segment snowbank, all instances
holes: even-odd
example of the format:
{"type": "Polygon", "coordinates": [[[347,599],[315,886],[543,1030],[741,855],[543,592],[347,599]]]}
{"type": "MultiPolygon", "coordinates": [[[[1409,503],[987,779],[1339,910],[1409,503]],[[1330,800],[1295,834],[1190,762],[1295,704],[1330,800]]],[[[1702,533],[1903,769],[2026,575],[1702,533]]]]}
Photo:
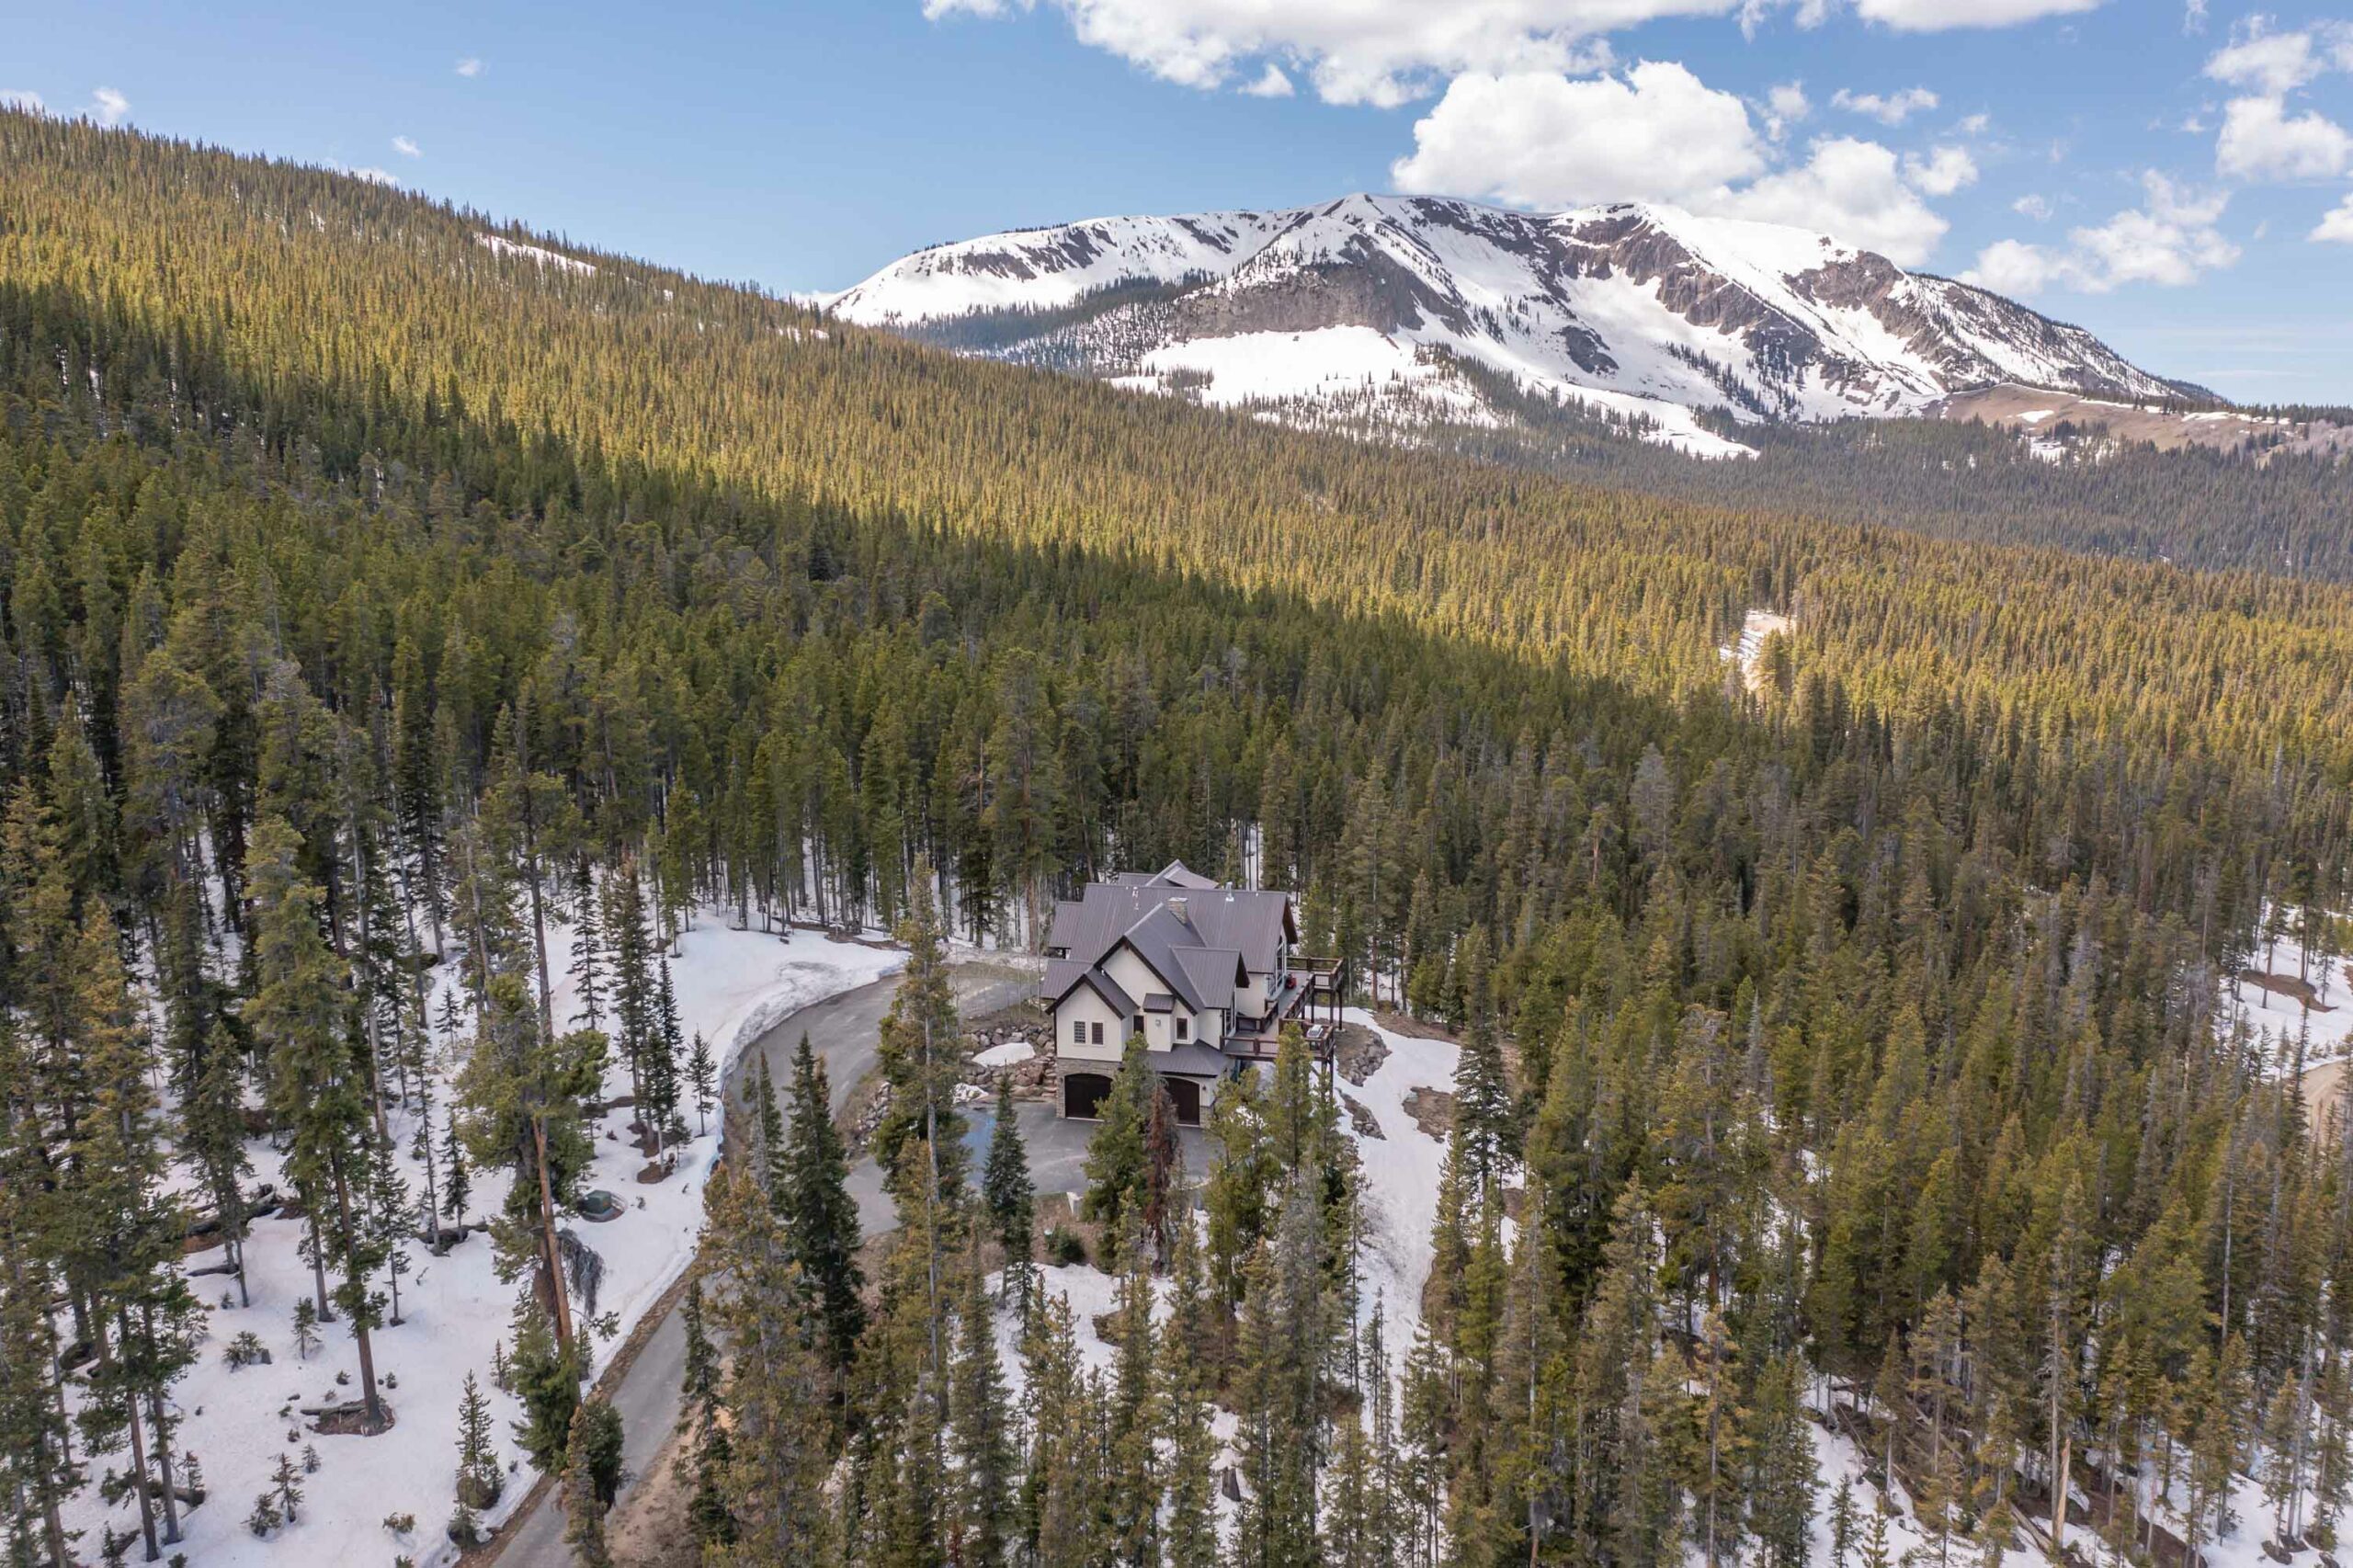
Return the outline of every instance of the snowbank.
{"type": "MultiPolygon", "coordinates": [[[[511,1515],[533,1480],[511,1437],[520,1403],[490,1387],[491,1363],[520,1288],[496,1280],[487,1237],[474,1235],[438,1260],[412,1244],[412,1272],[401,1281],[402,1323],[374,1335],[374,1359],[396,1425],[372,1438],[312,1434],[298,1408],[355,1395],[357,1348],[340,1322],[320,1330],[321,1346],[306,1362],[298,1356],[291,1326],[295,1302],[311,1294],[311,1271],[298,1255],[301,1222],[269,1218],[256,1222],[246,1254],[252,1306],[235,1308],[233,1279],[221,1275],[194,1279],[199,1299],[210,1305],[195,1366],[173,1391],[182,1423],[174,1449],[199,1454],[210,1498],[185,1517],[181,1552],[206,1568],[411,1559],[426,1565],[455,1559],[443,1529],[452,1511],[460,1396],[466,1373],[474,1372],[490,1403],[506,1490],[486,1522],[511,1515]],[[316,1450],[320,1470],[303,1477],[299,1520],[263,1541],[244,1523],[281,1452],[300,1460],[306,1444],[316,1450]],[[232,1371],[222,1358],[228,1341],[249,1331],[272,1353],[273,1364],[232,1371]],[[413,1515],[415,1531],[396,1535],[384,1521],[413,1515]]],[[[713,915],[682,937],[670,964],[684,1037],[703,1034],[721,1066],[787,1013],[893,972],[904,955],[800,932],[787,945],[771,933],[732,930],[713,915]]],[[[569,1222],[606,1265],[595,1312],[617,1315],[619,1334],[593,1346],[601,1369],[651,1305],[678,1278],[694,1251],[717,1125],[680,1150],[677,1174],[655,1185],[635,1179],[645,1162],[624,1131],[632,1111],[621,1108],[600,1119],[596,1165],[584,1185],[618,1194],[624,1208],[610,1223],[569,1222]]],[[[77,1496],[67,1524],[88,1531],[84,1550],[95,1557],[102,1524],[135,1529],[133,1506],[105,1509],[91,1486],[77,1496]]],[[[407,1153],[417,1118],[406,1111],[392,1116],[392,1131],[412,1191],[423,1195],[423,1170],[407,1153]]],[[[504,1178],[475,1172],[469,1220],[496,1212],[505,1196],[504,1178]]],[[[276,1180],[279,1160],[264,1141],[249,1145],[256,1181],[276,1180]]],[[[446,1128],[452,1052],[435,1089],[436,1144],[446,1128]]],[[[566,967],[569,933],[551,928],[551,965],[566,967]]],[[[570,1018],[570,982],[554,988],[558,1016],[570,1018]]],[[[191,1269],[222,1262],[218,1249],[188,1257],[191,1269]]],[[[624,1092],[626,1071],[608,1073],[607,1093],[624,1092]]]]}

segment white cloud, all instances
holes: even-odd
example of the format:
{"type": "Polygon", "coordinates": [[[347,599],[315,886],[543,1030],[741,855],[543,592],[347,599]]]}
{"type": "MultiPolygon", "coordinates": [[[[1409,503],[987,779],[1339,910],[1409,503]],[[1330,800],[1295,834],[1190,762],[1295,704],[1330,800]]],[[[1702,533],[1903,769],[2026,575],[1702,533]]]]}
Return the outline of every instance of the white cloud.
{"type": "Polygon", "coordinates": [[[1916,154],[1906,154],[1904,160],[1904,178],[1916,189],[1931,197],[1947,197],[1976,182],[1980,170],[1967,150],[1957,146],[1937,146],[1925,160],[1916,154]]]}
{"type": "Polygon", "coordinates": [[[1881,254],[1901,266],[1915,267],[1927,261],[1949,226],[1903,179],[1895,153],[1879,143],[1841,137],[1817,141],[1805,165],[1764,176],[1743,188],[1721,191],[1697,204],[1701,210],[1818,230],[1846,243],[1881,254]]]}
{"type": "Polygon", "coordinates": [[[1963,118],[1959,123],[1959,129],[1962,134],[1972,136],[1982,136],[1991,128],[1991,114],[1980,111],[1963,118]]]}
{"type": "Polygon", "coordinates": [[[1260,66],[1271,58],[1303,74],[1325,101],[1395,107],[1435,92],[1443,79],[1465,73],[1502,76],[1535,72],[1574,73],[1603,69],[1611,58],[1600,41],[1606,34],[1665,17],[1748,15],[1756,0],[922,0],[923,14],[936,21],[951,16],[998,17],[1047,6],[1064,13],[1080,41],[1115,54],[1165,80],[1196,88],[1222,88],[1261,80],[1260,66]]]}
{"type": "Polygon", "coordinates": [[[2328,212],[2308,236],[2311,241],[2338,243],[2353,244],[2353,194],[2348,194],[2339,206],[2328,212]]]}
{"type": "Polygon", "coordinates": [[[1764,129],[1766,135],[1776,142],[1782,141],[1790,130],[1811,117],[1812,108],[1801,82],[1794,81],[1771,86],[1766,95],[1764,129]]]}
{"type": "Polygon", "coordinates": [[[1288,76],[1276,62],[1269,62],[1261,76],[1240,90],[1250,96],[1271,98],[1285,98],[1292,97],[1295,91],[1294,85],[1288,76]]]}
{"type": "Polygon", "coordinates": [[[1415,130],[1415,152],[1392,165],[1392,177],[1403,190],[1488,196],[1532,207],[1555,208],[1603,200],[1642,199],[1689,205],[1764,168],[1764,157],[1744,104],[1733,95],[1709,88],[1678,62],[1643,62],[1621,75],[1573,81],[1552,73],[1460,75],[1415,130]]]}
{"type": "Polygon", "coordinates": [[[394,152],[405,157],[414,158],[421,157],[421,149],[412,138],[404,135],[397,135],[392,139],[391,146],[394,152]]]}
{"type": "Polygon", "coordinates": [[[1862,18],[1904,31],[1931,31],[1964,28],[1995,28],[2016,25],[2049,17],[2085,13],[2097,7],[2102,0],[1857,0],[1857,12],[1862,18]]]}
{"type": "Polygon", "coordinates": [[[2234,265],[2241,252],[2216,228],[2229,199],[2224,192],[2188,192],[2154,170],[2143,176],[2144,200],[2141,207],[2118,212],[2104,224],[2073,230],[2064,247],[2044,246],[2007,239],[1984,248],[1962,279],[2004,293],[2032,294],[2053,285],[2085,292],[2104,292],[2136,281],[2174,288],[2189,284],[2207,272],[2234,265]]]}
{"type": "Polygon", "coordinates": [[[2279,97],[2238,97],[2228,104],[2216,151],[2216,168],[2225,177],[2243,180],[2304,180],[2331,178],[2353,167],[2353,135],[2316,112],[2290,118],[2279,97]]]}
{"type": "Polygon", "coordinates": [[[2194,35],[2203,31],[2208,20],[2208,0],[2187,0],[2182,31],[2187,35],[2194,35]]]}
{"type": "Polygon", "coordinates": [[[2019,198],[2012,203],[2012,210],[2035,222],[2046,222],[2052,216],[2053,210],[2051,203],[2040,194],[2030,193],[2019,198]]]}
{"type": "Polygon", "coordinates": [[[1841,109],[1873,119],[1889,127],[1900,126],[1914,114],[1937,108],[1940,100],[1935,91],[1917,86],[1885,95],[1872,93],[1856,94],[1842,88],[1834,94],[1832,104],[1841,109]]]}
{"type": "Polygon", "coordinates": [[[388,170],[374,166],[353,166],[345,170],[348,175],[369,183],[392,187],[399,187],[402,183],[399,177],[388,170]]]}
{"type": "Polygon", "coordinates": [[[486,69],[484,62],[479,57],[463,57],[457,61],[454,67],[455,74],[464,78],[473,78],[481,76],[486,69]]]}
{"type": "MultiPolygon", "coordinates": [[[[1679,62],[1644,62],[1620,74],[1574,80],[1548,73],[1461,75],[1415,129],[1416,150],[1392,165],[1392,177],[1402,190],[1488,197],[1545,210],[1614,200],[1640,200],[1817,230],[1912,267],[1931,256],[1949,225],[1920,199],[1896,153],[1875,142],[1837,136],[1814,142],[1804,162],[1777,170],[1740,97],[1708,87],[1679,62]]],[[[1967,181],[1949,158],[1918,165],[1927,179],[1967,181]]]]}
{"type": "Polygon", "coordinates": [[[2256,14],[2234,28],[2232,43],[2211,57],[2203,69],[2207,77],[2275,97],[2308,84],[2330,69],[2353,70],[2353,25],[2325,22],[2285,32],[2274,31],[2269,18],[2256,14]]]}
{"type": "Polygon", "coordinates": [[[114,88],[101,85],[93,90],[91,104],[85,112],[101,126],[112,127],[119,125],[128,117],[131,106],[125,95],[114,88]]]}
{"type": "Polygon", "coordinates": [[[46,112],[44,101],[39,93],[25,89],[0,89],[0,109],[16,109],[39,114],[46,112]]]}

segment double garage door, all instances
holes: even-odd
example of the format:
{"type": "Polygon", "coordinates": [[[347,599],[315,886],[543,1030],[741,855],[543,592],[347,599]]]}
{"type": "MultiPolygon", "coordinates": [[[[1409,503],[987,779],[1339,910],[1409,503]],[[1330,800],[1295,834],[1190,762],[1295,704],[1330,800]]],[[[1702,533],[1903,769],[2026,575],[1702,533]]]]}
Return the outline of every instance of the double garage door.
{"type": "MultiPolygon", "coordinates": [[[[1112,1080],[1108,1074],[1064,1071],[1061,1076],[1062,1107],[1063,1117],[1074,1119],[1098,1119],[1102,1103],[1110,1091],[1112,1080]]],[[[1195,1080],[1164,1075],[1162,1081],[1169,1092],[1179,1125],[1197,1126],[1201,1122],[1202,1085],[1195,1080]]]]}

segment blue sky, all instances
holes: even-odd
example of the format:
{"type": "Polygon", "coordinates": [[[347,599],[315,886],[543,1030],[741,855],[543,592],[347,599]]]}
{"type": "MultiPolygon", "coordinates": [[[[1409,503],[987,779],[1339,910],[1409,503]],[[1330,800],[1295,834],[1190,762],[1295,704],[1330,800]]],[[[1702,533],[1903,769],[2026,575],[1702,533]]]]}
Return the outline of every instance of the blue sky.
{"type": "Polygon", "coordinates": [[[2252,401],[2353,401],[2353,1],[2246,11],[2177,0],[851,0],[734,8],[585,0],[535,14],[512,6],[35,5],[0,0],[0,94],[233,148],[359,169],[595,244],[777,289],[840,288],[921,244],[1102,213],[1303,204],[1355,190],[1432,189],[1540,208],[1630,197],[1811,224],[1933,270],[1975,278],[2098,332],[2146,366],[2252,401]]]}

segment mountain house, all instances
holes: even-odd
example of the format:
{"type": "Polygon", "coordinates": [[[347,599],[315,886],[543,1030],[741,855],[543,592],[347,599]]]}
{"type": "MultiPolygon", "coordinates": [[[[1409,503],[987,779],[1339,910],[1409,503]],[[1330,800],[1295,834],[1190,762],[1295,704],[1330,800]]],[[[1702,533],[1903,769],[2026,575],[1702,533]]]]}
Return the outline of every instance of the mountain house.
{"type": "Polygon", "coordinates": [[[1320,1060],[1329,1056],[1343,999],[1344,979],[1337,961],[1300,956],[1293,899],[1289,892],[1227,888],[1174,861],[1156,873],[1122,873],[1086,886],[1080,900],[1057,903],[1045,950],[1050,960],[1040,995],[1052,1013],[1063,1116],[1091,1120],[1110,1086],[1129,1040],[1139,1037],[1170,1093],[1180,1123],[1199,1126],[1222,1083],[1257,1062],[1273,1061],[1284,1026],[1300,1023],[1320,1060]]]}

